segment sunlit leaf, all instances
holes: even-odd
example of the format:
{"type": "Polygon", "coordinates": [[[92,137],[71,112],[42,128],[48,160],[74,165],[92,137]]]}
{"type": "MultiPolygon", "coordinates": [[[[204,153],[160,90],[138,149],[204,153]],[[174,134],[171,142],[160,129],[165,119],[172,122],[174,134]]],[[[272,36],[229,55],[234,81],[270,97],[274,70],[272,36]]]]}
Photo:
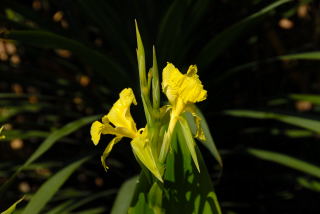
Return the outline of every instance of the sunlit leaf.
{"type": "Polygon", "coordinates": [[[11,214],[15,211],[17,204],[18,204],[25,198],[23,197],[17,201],[6,210],[1,213],[2,214],[11,214]]]}

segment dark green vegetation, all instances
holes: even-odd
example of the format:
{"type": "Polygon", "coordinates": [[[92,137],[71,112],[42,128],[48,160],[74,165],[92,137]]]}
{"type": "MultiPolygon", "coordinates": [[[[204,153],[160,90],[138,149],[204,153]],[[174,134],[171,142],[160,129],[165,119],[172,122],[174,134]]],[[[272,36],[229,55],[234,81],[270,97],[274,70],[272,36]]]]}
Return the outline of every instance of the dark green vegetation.
{"type": "MultiPolygon", "coordinates": [[[[199,106],[206,118],[224,163],[223,171],[207,149],[199,144],[216,189],[216,193],[224,213],[317,213],[319,209],[320,178],[319,139],[320,126],[319,65],[320,53],[316,52],[319,45],[319,4],[311,1],[264,1],[260,0],[236,1],[199,0],[195,1],[123,1],[83,0],[65,1],[37,0],[33,1],[1,0],[0,11],[0,56],[0,123],[7,124],[5,130],[6,140],[0,142],[0,212],[25,195],[25,200],[18,205],[18,212],[35,214],[36,208],[43,213],[109,213],[118,189],[124,181],[138,174],[140,170],[134,159],[129,144],[123,143],[117,144],[109,159],[110,169],[106,174],[100,163],[100,155],[106,145],[94,146],[90,141],[89,124],[100,116],[95,114],[106,113],[122,88],[131,87],[138,92],[138,81],[134,20],[138,21],[147,56],[147,62],[152,63],[152,44],[156,46],[159,69],[163,68],[168,60],[178,67],[186,69],[191,64],[198,64],[200,78],[208,92],[208,99],[199,106]]],[[[142,108],[132,108],[132,113],[140,127],[144,124],[142,108]]],[[[111,139],[107,135],[105,143],[111,139]]]]}

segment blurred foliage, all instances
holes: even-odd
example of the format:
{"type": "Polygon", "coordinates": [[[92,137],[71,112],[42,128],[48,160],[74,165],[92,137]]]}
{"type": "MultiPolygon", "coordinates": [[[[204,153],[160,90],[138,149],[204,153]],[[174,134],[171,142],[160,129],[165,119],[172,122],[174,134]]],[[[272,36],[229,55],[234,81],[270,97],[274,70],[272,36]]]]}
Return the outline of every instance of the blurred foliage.
{"type": "MultiPolygon", "coordinates": [[[[89,130],[90,116],[106,111],[117,98],[119,91],[124,87],[131,87],[138,91],[138,76],[135,48],[134,18],[138,20],[146,51],[156,47],[160,72],[168,60],[184,70],[191,64],[197,64],[201,79],[209,95],[208,100],[199,106],[207,120],[224,164],[223,172],[212,156],[216,148],[207,150],[200,145],[224,213],[314,213],[319,209],[319,178],[315,175],[320,164],[319,153],[319,106],[320,78],[318,69],[320,28],[319,3],[311,0],[289,1],[283,0],[277,1],[247,0],[243,1],[215,0],[128,1],[78,0],[55,1],[51,0],[2,0],[0,7],[0,98],[0,121],[5,127],[2,133],[7,136],[0,144],[0,211],[4,211],[25,194],[25,199],[17,205],[17,213],[29,213],[35,197],[43,199],[41,213],[109,213],[116,196],[116,191],[122,183],[139,172],[139,166],[134,162],[128,145],[122,144],[114,151],[109,160],[111,170],[106,174],[100,164],[99,155],[105,145],[95,147],[90,143],[89,130]],[[51,193],[40,198],[50,182],[56,183],[51,193]]],[[[147,52],[147,62],[152,62],[152,53],[147,52]]],[[[138,114],[143,118],[143,112],[133,109],[138,114]]]]}

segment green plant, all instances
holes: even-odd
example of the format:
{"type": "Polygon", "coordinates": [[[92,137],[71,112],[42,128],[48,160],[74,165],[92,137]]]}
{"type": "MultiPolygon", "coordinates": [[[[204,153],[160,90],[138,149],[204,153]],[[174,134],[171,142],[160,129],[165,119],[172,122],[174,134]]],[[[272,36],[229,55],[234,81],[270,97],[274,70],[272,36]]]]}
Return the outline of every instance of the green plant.
{"type": "MultiPolygon", "coordinates": [[[[133,21],[135,17],[140,24],[146,50],[151,50],[154,41],[156,48],[159,68],[163,68],[168,59],[184,71],[187,64],[198,64],[200,74],[208,88],[210,101],[199,106],[213,131],[228,165],[237,164],[249,170],[243,170],[244,176],[237,171],[230,172],[230,168],[224,169],[225,179],[220,180],[221,171],[218,164],[211,159],[210,153],[217,157],[217,151],[213,143],[209,144],[209,153],[200,146],[216,191],[225,193],[220,198],[222,210],[248,213],[250,209],[263,210],[263,201],[253,201],[263,195],[278,195],[269,189],[252,191],[242,189],[256,176],[252,168],[257,164],[256,160],[245,163],[233,159],[247,149],[247,136],[238,132],[243,127],[235,122],[253,120],[232,120],[228,125],[215,113],[227,109],[260,107],[256,93],[247,99],[242,90],[234,92],[233,87],[240,84],[245,92],[250,94],[253,90],[246,86],[271,71],[288,71],[282,60],[293,62],[297,59],[318,59],[318,52],[308,46],[306,38],[300,39],[301,43],[294,41],[288,45],[286,50],[274,58],[275,52],[264,35],[279,30],[276,25],[280,17],[290,18],[302,3],[314,8],[311,1],[303,1],[299,3],[287,1],[246,1],[238,2],[201,0],[197,1],[183,1],[179,0],[158,2],[140,1],[109,1],[95,0],[59,1],[43,0],[29,1],[3,0],[0,14],[1,30],[1,47],[5,47],[0,65],[1,78],[0,121],[7,124],[6,139],[1,145],[1,184],[11,180],[1,187],[4,195],[1,200],[1,211],[13,204],[23,193],[15,187],[28,182],[30,189],[19,206],[23,207],[52,174],[58,174],[76,153],[79,160],[92,150],[87,125],[101,116],[89,117],[109,107],[118,96],[113,93],[125,87],[132,87],[135,92],[139,90],[138,84],[139,80],[136,69],[133,21]],[[15,139],[23,140],[23,149],[12,150],[10,146],[15,139]],[[240,96],[248,106],[237,106],[231,99],[238,101],[240,96]],[[232,148],[230,141],[246,149],[232,148]],[[247,198],[239,193],[248,192],[252,196],[247,198]],[[236,172],[239,177],[236,181],[231,182],[236,172]],[[253,208],[248,208],[247,203],[257,205],[253,208]],[[264,52],[259,52],[260,45],[264,52]],[[253,70],[260,73],[249,73],[253,70]],[[251,82],[247,80],[255,76],[251,82]],[[231,135],[235,139],[229,141],[231,135]],[[237,96],[233,97],[233,91],[237,96]]],[[[91,153],[98,154],[72,173],[68,182],[64,176],[65,185],[56,186],[56,194],[43,202],[43,209],[39,212],[50,213],[73,213],[77,212],[104,213],[109,211],[114,200],[116,189],[127,179],[135,175],[139,170],[127,148],[121,145],[110,157],[110,164],[114,170],[106,174],[97,163],[102,149],[100,145],[91,153]]],[[[261,138],[268,138],[278,131],[287,135],[315,136],[312,130],[271,129],[259,126],[259,122],[255,120],[253,127],[270,130],[262,132],[261,138]]],[[[309,187],[316,186],[303,175],[297,182],[309,187]]],[[[145,123],[143,113],[137,109],[138,127],[145,123]]],[[[280,112],[264,108],[263,112],[272,112],[272,118],[278,118],[280,112]]],[[[146,55],[146,62],[152,62],[152,53],[148,51],[146,55]]],[[[298,156],[271,147],[264,150],[276,150],[298,158],[298,156]]],[[[312,68],[311,64],[302,64],[301,69],[312,68]]],[[[284,203],[280,205],[289,207],[298,203],[284,203]]],[[[281,117],[282,121],[290,121],[295,118],[281,117]]],[[[275,183],[284,183],[281,176],[275,183]]],[[[273,170],[264,170],[269,176],[273,170]]],[[[284,38],[291,38],[284,32],[284,38]]],[[[258,172],[265,172],[257,167],[258,172]]],[[[258,147],[253,143],[250,147],[258,147]]],[[[306,160],[303,155],[299,159],[306,160]]]]}

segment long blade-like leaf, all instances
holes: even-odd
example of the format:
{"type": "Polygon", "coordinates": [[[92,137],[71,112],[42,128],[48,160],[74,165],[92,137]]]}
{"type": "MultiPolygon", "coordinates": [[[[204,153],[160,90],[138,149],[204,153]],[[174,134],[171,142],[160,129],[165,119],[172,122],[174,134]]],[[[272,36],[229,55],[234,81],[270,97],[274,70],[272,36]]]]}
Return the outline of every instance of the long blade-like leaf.
{"type": "Polygon", "coordinates": [[[314,51],[312,52],[297,53],[278,56],[272,57],[255,61],[250,62],[237,66],[226,71],[216,80],[214,81],[217,83],[221,82],[227,78],[241,71],[256,67],[260,65],[263,65],[267,63],[271,63],[280,60],[320,60],[320,52],[318,51],[314,51]]]}
{"type": "Polygon", "coordinates": [[[257,111],[245,110],[229,110],[224,112],[227,114],[233,116],[239,117],[243,117],[259,119],[273,119],[278,120],[282,122],[300,127],[314,131],[318,133],[320,133],[320,121],[315,120],[296,116],[289,115],[270,112],[257,111]]]}
{"type": "Polygon", "coordinates": [[[246,30],[257,22],[257,20],[263,17],[271,11],[280,6],[290,1],[291,0],[279,0],[269,5],[256,13],[255,13],[235,24],[220,33],[211,40],[200,52],[197,58],[198,64],[202,67],[207,67],[211,62],[215,60],[217,56],[232,44],[236,39],[238,37],[248,31],[246,30]]]}
{"type": "Polygon", "coordinates": [[[6,210],[0,213],[3,214],[10,214],[14,212],[16,208],[17,204],[18,204],[25,198],[23,197],[17,201],[6,210]]]}
{"type": "Polygon", "coordinates": [[[112,214],[127,214],[128,212],[129,207],[132,200],[138,179],[138,176],[134,176],[136,177],[131,178],[122,184],[122,185],[118,193],[112,208],[111,213],[112,214]]]}
{"type": "Polygon", "coordinates": [[[77,212],[71,213],[74,214],[101,214],[105,213],[105,208],[103,207],[97,207],[95,208],[84,210],[77,212]]]}
{"type": "Polygon", "coordinates": [[[290,54],[282,56],[278,56],[277,58],[279,59],[290,60],[320,60],[320,52],[318,51],[313,51],[315,52],[310,52],[300,53],[290,54]]]}
{"type": "Polygon", "coordinates": [[[195,146],[196,148],[196,145],[193,137],[192,134],[191,130],[186,120],[182,117],[179,120],[179,122],[181,126],[181,130],[185,139],[186,145],[189,151],[195,165],[198,171],[200,172],[200,169],[198,161],[195,146]]]}
{"type": "Polygon", "coordinates": [[[23,214],[38,214],[42,209],[50,200],[59,189],[75,170],[80,167],[83,163],[89,159],[91,157],[85,157],[69,165],[61,170],[43,184],[31,199],[27,206],[22,213],[23,214]]]}
{"type": "Polygon", "coordinates": [[[60,214],[67,214],[76,209],[96,199],[103,197],[107,197],[115,194],[116,193],[116,189],[110,189],[105,191],[92,194],[89,196],[83,199],[79,200],[76,202],[75,202],[70,206],[69,206],[59,213],[60,214]]]}
{"type": "Polygon", "coordinates": [[[49,212],[45,213],[46,214],[61,214],[66,208],[75,203],[75,200],[67,200],[69,201],[65,201],[57,206],[51,209],[49,212]]]}
{"type": "Polygon", "coordinates": [[[126,83],[127,79],[122,67],[107,56],[87,47],[81,43],[75,40],[58,35],[51,32],[34,30],[35,31],[11,31],[4,33],[0,34],[0,37],[20,41],[32,45],[43,48],[66,49],[79,56],[83,60],[88,63],[95,68],[97,72],[99,72],[101,76],[105,78],[111,86],[117,86],[113,80],[119,78],[123,78],[121,82],[116,81],[118,85],[119,84],[126,83]]]}
{"type": "Polygon", "coordinates": [[[320,95],[306,94],[293,94],[289,95],[290,98],[296,100],[306,101],[310,102],[314,104],[320,105],[320,95]]]}
{"type": "Polygon", "coordinates": [[[83,126],[88,124],[89,123],[90,123],[98,118],[98,116],[88,116],[90,117],[85,117],[75,121],[69,123],[60,129],[57,130],[50,135],[48,137],[38,148],[32,155],[25,163],[23,167],[28,165],[33,162],[37,159],[49,149],[50,149],[53,144],[63,137],[70,134],[83,126]]]}
{"type": "Polygon", "coordinates": [[[99,117],[97,116],[88,116],[90,117],[85,117],[75,121],[69,123],[60,129],[59,129],[55,131],[51,134],[45,140],[37,149],[25,163],[8,179],[6,183],[1,186],[0,190],[0,194],[1,196],[4,192],[19,173],[19,172],[32,163],[41,156],[53,146],[55,142],[56,142],[63,137],[77,130],[83,126],[97,119],[99,117]]]}
{"type": "Polygon", "coordinates": [[[314,165],[306,162],[287,155],[275,152],[268,151],[264,150],[250,148],[248,151],[251,154],[261,159],[277,163],[291,168],[300,171],[314,176],[320,178],[320,167],[314,165]]]}
{"type": "MultiPolygon", "coordinates": [[[[218,150],[216,146],[212,136],[208,125],[205,118],[200,110],[194,104],[193,108],[195,109],[196,113],[201,119],[200,123],[202,128],[203,129],[206,140],[204,141],[200,141],[210,152],[214,158],[218,161],[219,164],[222,168],[223,164],[222,159],[218,150]]],[[[191,114],[186,114],[186,119],[187,117],[188,122],[193,133],[195,135],[197,127],[196,129],[196,125],[197,126],[193,117],[191,114]]]]}

